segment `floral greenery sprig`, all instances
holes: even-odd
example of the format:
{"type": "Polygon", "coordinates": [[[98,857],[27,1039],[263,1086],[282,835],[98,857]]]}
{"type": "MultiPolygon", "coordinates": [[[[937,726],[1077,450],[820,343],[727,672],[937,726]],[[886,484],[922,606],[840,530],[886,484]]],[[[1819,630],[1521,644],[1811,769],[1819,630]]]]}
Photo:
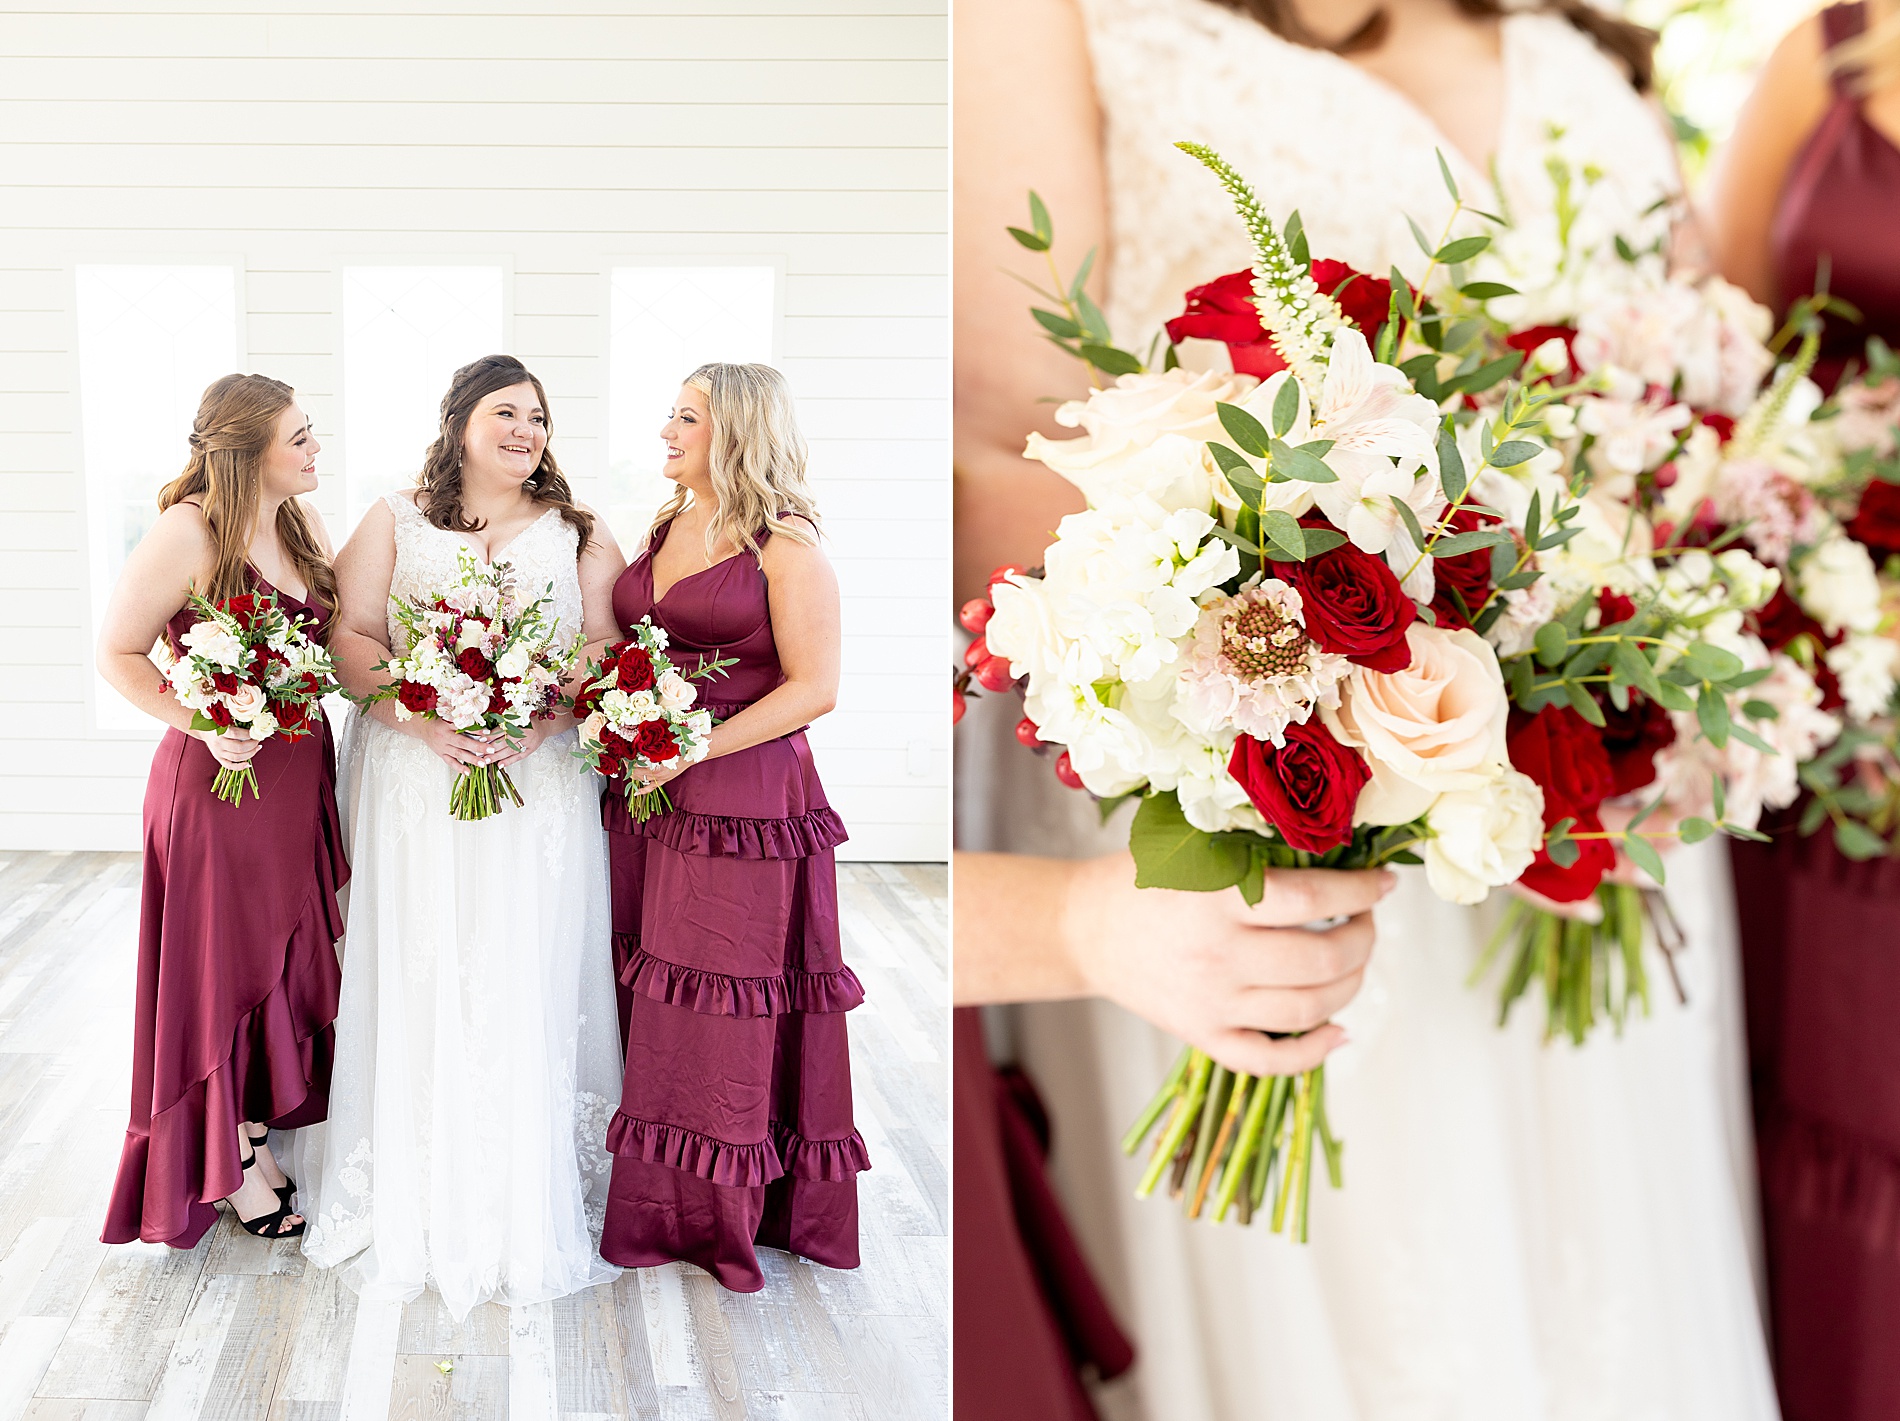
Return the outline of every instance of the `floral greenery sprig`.
{"type": "Polygon", "coordinates": [[[1025,249],[1045,255],[1055,290],[1050,291],[1013,273],[1007,273],[1044,299],[1062,307],[1059,312],[1033,307],[1031,313],[1052,344],[1081,360],[1089,368],[1091,381],[1099,387],[1096,371],[1112,378],[1144,370],[1144,363],[1138,356],[1113,346],[1106,317],[1085,289],[1097,252],[1091,248],[1072,277],[1065,284],[1053,259],[1053,223],[1038,193],[1029,192],[1030,228],[1008,227],[1009,234],[1025,249]]]}

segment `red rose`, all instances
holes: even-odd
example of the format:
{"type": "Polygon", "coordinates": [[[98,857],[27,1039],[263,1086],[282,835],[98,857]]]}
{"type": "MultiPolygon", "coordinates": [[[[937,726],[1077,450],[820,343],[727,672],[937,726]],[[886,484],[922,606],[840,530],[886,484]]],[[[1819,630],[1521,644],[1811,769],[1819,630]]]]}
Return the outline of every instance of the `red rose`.
{"type": "Polygon", "coordinates": [[[506,710],[508,703],[502,688],[498,685],[493,689],[487,711],[492,714],[500,714],[506,710]]]}
{"type": "MultiPolygon", "coordinates": [[[[1564,818],[1574,819],[1576,832],[1601,832],[1597,811],[1603,800],[1616,791],[1616,778],[1600,733],[1568,705],[1546,707],[1532,717],[1514,709],[1507,737],[1511,765],[1538,783],[1544,792],[1544,821],[1546,829],[1564,818]]],[[[1554,901],[1575,901],[1589,895],[1615,862],[1614,852],[1605,839],[1579,839],[1580,857],[1568,869],[1557,866],[1543,848],[1519,881],[1554,901]]]]}
{"type": "Polygon", "coordinates": [[[1900,486],[1876,479],[1866,487],[1862,494],[1858,510],[1846,527],[1846,531],[1869,548],[1878,564],[1894,553],[1900,553],[1900,486]]]}
{"type": "Polygon", "coordinates": [[[1568,368],[1556,373],[1567,382],[1578,373],[1574,353],[1574,342],[1577,332],[1575,328],[1564,326],[1541,325],[1505,336],[1506,346],[1523,352],[1527,360],[1533,352],[1552,339],[1561,339],[1564,344],[1568,368]]]}
{"type": "Polygon", "coordinates": [[[1635,615],[1636,606],[1632,598],[1604,587],[1598,591],[1597,603],[1601,626],[1613,626],[1627,621],[1635,615]]]}
{"type": "Polygon", "coordinates": [[[404,681],[398,686],[398,699],[401,705],[412,713],[419,714],[433,711],[437,704],[437,692],[434,687],[419,683],[404,681]]]}
{"type": "Polygon", "coordinates": [[[619,757],[604,751],[599,757],[597,768],[600,774],[610,780],[616,777],[621,771],[623,763],[619,757]]]}
{"type": "Polygon", "coordinates": [[[1784,582],[1776,591],[1769,602],[1749,616],[1750,626],[1771,651],[1781,651],[1800,635],[1811,636],[1817,646],[1827,646],[1832,642],[1818,622],[1806,613],[1789,593],[1784,582]]]}
{"type": "MultiPolygon", "coordinates": [[[[1347,543],[1303,562],[1276,564],[1276,572],[1302,595],[1302,613],[1309,636],[1322,650],[1344,656],[1354,663],[1386,674],[1406,669],[1412,659],[1405,631],[1416,619],[1415,606],[1386,562],[1347,543]]],[[[1328,526],[1313,520],[1307,526],[1328,526]]]]}
{"type": "Polygon", "coordinates": [[[650,655],[645,649],[636,645],[629,645],[619,656],[616,669],[617,688],[625,692],[634,692],[653,689],[656,680],[650,655]]]}
{"type": "Polygon", "coordinates": [[[1612,703],[1600,705],[1607,724],[1599,736],[1611,767],[1614,795],[1626,794],[1651,784],[1655,778],[1654,756],[1677,739],[1675,725],[1667,709],[1639,693],[1631,692],[1629,709],[1619,712],[1612,703]]]}
{"type": "Polygon", "coordinates": [[[220,728],[230,727],[233,723],[233,717],[229,709],[221,703],[214,702],[206,710],[207,716],[220,728]]]}
{"type": "Polygon", "coordinates": [[[238,688],[238,678],[232,673],[214,671],[210,679],[216,691],[222,694],[234,694],[238,688]]]}
{"type": "Polygon", "coordinates": [[[636,753],[632,742],[615,730],[603,728],[598,738],[605,749],[622,759],[630,758],[636,753]]]}
{"type": "Polygon", "coordinates": [[[471,647],[458,654],[457,664],[461,671],[472,680],[479,682],[489,681],[494,668],[487,658],[478,648],[471,647]]]}
{"type": "MultiPolygon", "coordinates": [[[[1432,604],[1437,626],[1448,630],[1467,629],[1492,594],[1491,566],[1492,548],[1485,547],[1449,557],[1436,559],[1433,565],[1435,584],[1432,604]],[[1462,601],[1463,610],[1451,594],[1454,588],[1462,601]]],[[[1497,526],[1471,509],[1460,508],[1450,516],[1450,526],[1457,534],[1497,526]]]]}
{"type": "Polygon", "coordinates": [[[1310,263],[1310,274],[1321,291],[1333,297],[1346,317],[1365,335],[1369,343],[1375,343],[1390,313],[1391,282],[1358,271],[1347,263],[1321,258],[1310,263]]]}
{"type": "Polygon", "coordinates": [[[236,618],[242,627],[249,629],[258,610],[256,596],[248,593],[230,599],[223,604],[226,611],[236,618]]]}
{"type": "Polygon", "coordinates": [[[1296,849],[1319,853],[1349,842],[1353,834],[1353,814],[1360,791],[1371,776],[1366,760],[1337,741],[1317,720],[1287,726],[1283,749],[1243,734],[1236,742],[1227,768],[1262,815],[1296,849]]]}
{"type": "Polygon", "coordinates": [[[673,759],[679,752],[679,744],[670,725],[660,718],[642,723],[636,730],[633,739],[635,753],[649,763],[657,764],[673,759]]]}
{"type": "Polygon", "coordinates": [[[272,703],[270,709],[282,728],[292,731],[300,729],[306,725],[310,714],[310,702],[277,701],[272,703]]]}

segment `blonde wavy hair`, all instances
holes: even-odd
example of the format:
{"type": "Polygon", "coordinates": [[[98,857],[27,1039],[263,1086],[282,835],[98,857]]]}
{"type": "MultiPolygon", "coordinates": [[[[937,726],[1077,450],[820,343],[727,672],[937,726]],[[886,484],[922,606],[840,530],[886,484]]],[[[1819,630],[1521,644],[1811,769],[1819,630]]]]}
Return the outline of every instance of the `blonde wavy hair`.
{"type": "Polygon", "coordinates": [[[1865,0],[1865,22],[1862,31],[1826,52],[1823,62],[1829,75],[1844,77],[1850,90],[1862,97],[1870,96],[1900,81],[1900,0],[1865,0]]]}
{"type": "MultiPolygon", "coordinates": [[[[279,415],[295,401],[292,386],[263,375],[230,374],[215,381],[204,391],[189,438],[191,453],[184,471],[162,489],[157,500],[161,512],[187,499],[196,499],[212,531],[215,551],[210,583],[199,591],[217,602],[249,592],[248,547],[258,509],[263,461],[274,439],[279,415]]],[[[311,600],[333,610],[336,604],[336,576],[298,498],[286,498],[278,509],[275,529],[284,554],[303,579],[311,600]]]]}
{"type": "MultiPolygon", "coordinates": [[[[718,505],[705,532],[705,545],[709,560],[722,539],[735,548],[758,554],[762,536],[768,533],[815,545],[820,520],[807,480],[808,448],[797,424],[789,383],[778,369],[764,364],[711,363],[698,368],[683,382],[707,396],[711,425],[710,474],[718,505]],[[810,523],[782,519],[787,512],[810,523]]],[[[681,486],[656,515],[648,538],[689,504],[691,491],[681,486]]]]}

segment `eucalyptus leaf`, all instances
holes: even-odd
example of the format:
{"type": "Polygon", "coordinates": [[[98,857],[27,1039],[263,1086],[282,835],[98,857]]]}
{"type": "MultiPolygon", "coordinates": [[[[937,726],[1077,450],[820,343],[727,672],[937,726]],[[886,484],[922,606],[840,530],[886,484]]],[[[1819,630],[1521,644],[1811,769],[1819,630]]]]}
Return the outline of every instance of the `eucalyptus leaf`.
{"type": "Polygon", "coordinates": [[[1698,816],[1691,816],[1682,820],[1678,826],[1681,842],[1685,844],[1693,844],[1703,841],[1716,833],[1716,826],[1705,818],[1698,816]]]}
{"type": "Polygon", "coordinates": [[[1047,244],[1052,243],[1053,235],[1053,227],[1047,208],[1037,193],[1031,189],[1029,197],[1031,224],[1036,234],[1047,244]]]}
{"type": "Polygon", "coordinates": [[[1448,422],[1440,427],[1437,440],[1441,482],[1446,498],[1453,504],[1459,503],[1467,488],[1466,474],[1455,436],[1450,426],[1448,422]]]}
{"type": "Polygon", "coordinates": [[[1455,203],[1460,201],[1460,194],[1442,150],[1435,148],[1434,150],[1445,186],[1455,203]]]}
{"type": "Polygon", "coordinates": [[[1262,551],[1259,545],[1252,540],[1219,524],[1215,524],[1209,531],[1211,535],[1224,541],[1244,552],[1256,557],[1260,556],[1262,551]]]}
{"type": "Polygon", "coordinates": [[[1084,342],[1079,348],[1079,353],[1086,362],[1105,373],[1116,376],[1138,373],[1142,370],[1142,362],[1132,354],[1114,347],[1084,342]]]}
{"type": "Polygon", "coordinates": [[[1304,561],[1307,556],[1306,534],[1296,518],[1282,510],[1271,509],[1260,512],[1262,536],[1284,551],[1295,561],[1304,561]]]}
{"type": "Polygon", "coordinates": [[[1412,234],[1421,251],[1429,258],[1434,257],[1434,249],[1429,239],[1416,222],[1408,215],[1406,219],[1412,234]]]}
{"type": "Polygon", "coordinates": [[[1338,476],[1312,449],[1312,445],[1292,446],[1275,437],[1269,444],[1272,471],[1286,478],[1316,484],[1336,482],[1338,476]]]}
{"type": "Polygon", "coordinates": [[[1718,749],[1726,746],[1731,728],[1730,718],[1725,697],[1713,687],[1705,685],[1698,696],[1695,706],[1698,722],[1704,737],[1718,749]]]}
{"type": "Polygon", "coordinates": [[[1258,458],[1267,457],[1273,440],[1269,433],[1251,413],[1232,403],[1216,402],[1216,413],[1223,427],[1241,450],[1258,458]]]}
{"type": "Polygon", "coordinates": [[[1602,710],[1586,687],[1574,681],[1565,681],[1563,685],[1570,704],[1575,711],[1586,721],[1597,728],[1603,728],[1606,723],[1602,710]]]}
{"type": "Polygon", "coordinates": [[[1884,856],[1889,848],[1886,842],[1879,834],[1853,819],[1842,819],[1836,822],[1834,839],[1836,844],[1844,856],[1855,861],[1865,861],[1884,856]]]}
{"type": "Polygon", "coordinates": [[[1274,399],[1272,410],[1273,434],[1283,439],[1297,418],[1300,390],[1295,380],[1289,378],[1284,380],[1274,399]]]}
{"type": "Polygon", "coordinates": [[[1428,550],[1435,559],[1461,555],[1483,548],[1511,544],[1510,534],[1497,530],[1481,530],[1456,534],[1438,539],[1428,550]]]}
{"type": "Polygon", "coordinates": [[[1050,242],[1033,233],[1013,226],[1006,229],[1019,244],[1031,251],[1042,252],[1049,250],[1050,242]]]}
{"type": "Polygon", "coordinates": [[[1665,881],[1666,871],[1661,855],[1653,843],[1637,834],[1630,834],[1623,840],[1623,850],[1626,857],[1659,885],[1665,881]]]}
{"type": "Polygon", "coordinates": [[[1492,451],[1489,462],[1494,467],[1501,469],[1515,468],[1543,452],[1543,446],[1535,442],[1522,440],[1507,440],[1492,451]]]}
{"type": "Polygon", "coordinates": [[[1625,680],[1653,700],[1661,700],[1661,683],[1651,663],[1635,643],[1619,641],[1613,644],[1611,655],[1611,665],[1625,680]]]}
{"type": "Polygon", "coordinates": [[[1065,339],[1075,339],[1080,337],[1082,333],[1081,327],[1075,322],[1064,315],[1033,307],[1031,313],[1033,318],[1046,330],[1052,334],[1065,339]]]}
{"type": "Polygon", "coordinates": [[[1491,245],[1490,236],[1475,235],[1450,241],[1433,253],[1434,259],[1446,265],[1454,265],[1470,260],[1491,245]]]}
{"type": "Polygon", "coordinates": [[[1517,289],[1503,283],[1478,281],[1465,284],[1459,288],[1463,295],[1479,300],[1483,300],[1519,294],[1517,289]]]}

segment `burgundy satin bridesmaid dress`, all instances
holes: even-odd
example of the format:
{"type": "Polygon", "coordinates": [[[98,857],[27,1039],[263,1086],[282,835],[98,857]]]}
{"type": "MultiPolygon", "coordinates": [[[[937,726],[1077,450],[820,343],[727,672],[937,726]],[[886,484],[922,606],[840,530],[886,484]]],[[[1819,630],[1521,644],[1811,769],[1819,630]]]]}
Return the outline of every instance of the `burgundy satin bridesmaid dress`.
{"type": "MultiPolygon", "coordinates": [[[[1779,817],[1773,845],[1733,844],[1770,1291],[1773,1350],[1782,1409],[1787,1421],[1890,1421],[1900,1413],[1900,1122],[1900,860],[1849,863],[1825,834],[1801,840],[1792,814],[1779,817]]],[[[1873,333],[1900,345],[1900,149],[1869,122],[1847,84],[1837,77],[1832,105],[1790,168],[1770,234],[1783,299],[1813,290],[1818,259],[1830,259],[1829,289],[1864,313],[1860,325],[1830,318],[1817,375],[1830,388],[1873,333]]],[[[1821,12],[1829,48],[1862,30],[1863,6],[1853,3],[1821,12]]]]}
{"type": "MultiPolygon", "coordinates": [[[[238,1190],[241,1180],[240,1120],[293,1129],[325,1118],[341,974],[335,944],[345,927],[336,892],[349,876],[335,796],[335,760],[328,724],[295,742],[273,737],[252,761],[261,796],[232,807],[212,793],[219,764],[203,741],[168,728],[154,756],[144,803],[144,858],[130,1120],[102,1239],[109,1244],[141,1239],[190,1249],[217,1220],[214,1202],[238,1190]]],[[[279,606],[322,635],[331,619],[328,610],[278,591],[279,606]]],[[[174,653],[197,616],[188,606],[165,629],[174,653]]]]}
{"type": "MultiPolygon", "coordinates": [[[[609,1262],[638,1268],[680,1259],[703,1267],[731,1291],[757,1291],[765,1284],[754,1245],[772,1245],[839,1269],[858,1265],[856,1175],[870,1164],[853,1122],[845,1013],[863,1001],[863,989],[841,954],[833,850],[847,835],[824,795],[803,730],[689,768],[666,786],[675,808],[639,824],[630,818],[619,786],[608,789],[602,808],[610,846],[616,960],[626,1054],[622,1101],[607,1136],[615,1161],[600,1252],[609,1262]]],[[[622,628],[648,615],[670,635],[669,655],[685,670],[713,657],[737,659],[724,675],[700,682],[700,703],[723,721],[782,684],[762,569],[744,552],[679,580],[656,602],[650,561],[671,524],[661,527],[616,584],[612,606],[622,628]]]]}

